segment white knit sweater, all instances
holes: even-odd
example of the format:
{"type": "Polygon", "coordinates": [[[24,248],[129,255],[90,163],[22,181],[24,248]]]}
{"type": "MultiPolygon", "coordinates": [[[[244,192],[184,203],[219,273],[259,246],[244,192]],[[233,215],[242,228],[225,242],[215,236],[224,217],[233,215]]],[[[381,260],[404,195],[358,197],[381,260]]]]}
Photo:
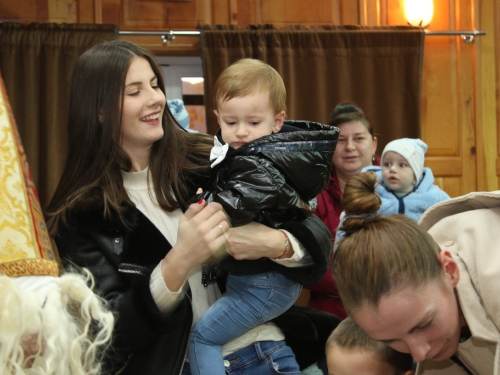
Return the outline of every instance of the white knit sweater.
{"type": "MultiPolygon", "coordinates": [[[[157,228],[162,233],[172,246],[176,243],[179,220],[183,214],[180,209],[170,212],[166,212],[159,207],[154,196],[153,186],[150,175],[148,185],[148,168],[140,172],[122,172],[125,188],[131,200],[136,206],[157,228]]],[[[161,311],[167,312],[177,304],[184,297],[188,284],[191,290],[193,313],[193,325],[201,316],[221,295],[216,284],[212,284],[205,288],[201,283],[201,268],[192,271],[179,291],[173,292],[168,289],[162,279],[159,264],[152,273],[150,281],[150,287],[153,297],[161,311]]],[[[255,328],[223,346],[223,355],[225,356],[257,341],[276,341],[285,339],[282,331],[272,323],[266,323],[255,328]]],[[[311,260],[301,245],[292,235],[287,232],[295,252],[294,257],[279,262],[289,267],[306,266],[311,260]]]]}

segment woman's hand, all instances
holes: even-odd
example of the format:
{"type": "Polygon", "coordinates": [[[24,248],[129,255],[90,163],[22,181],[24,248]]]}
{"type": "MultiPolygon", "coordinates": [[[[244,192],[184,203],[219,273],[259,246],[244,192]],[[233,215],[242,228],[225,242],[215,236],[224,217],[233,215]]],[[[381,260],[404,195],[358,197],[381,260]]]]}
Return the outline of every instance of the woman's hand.
{"type": "Polygon", "coordinates": [[[251,260],[259,259],[265,257],[275,259],[279,257],[283,259],[293,256],[293,249],[290,243],[288,247],[288,251],[284,254],[286,243],[286,236],[280,231],[255,222],[250,223],[239,227],[229,229],[228,235],[229,239],[226,251],[234,258],[238,260],[246,259],[251,260]]]}
{"type": "Polygon", "coordinates": [[[225,254],[227,238],[227,232],[229,228],[228,220],[220,204],[214,202],[207,205],[205,201],[201,201],[191,205],[182,217],[179,222],[177,241],[175,245],[165,257],[162,263],[162,273],[165,283],[171,291],[176,291],[182,284],[185,280],[191,269],[201,264],[213,255],[218,256],[225,254]]]}

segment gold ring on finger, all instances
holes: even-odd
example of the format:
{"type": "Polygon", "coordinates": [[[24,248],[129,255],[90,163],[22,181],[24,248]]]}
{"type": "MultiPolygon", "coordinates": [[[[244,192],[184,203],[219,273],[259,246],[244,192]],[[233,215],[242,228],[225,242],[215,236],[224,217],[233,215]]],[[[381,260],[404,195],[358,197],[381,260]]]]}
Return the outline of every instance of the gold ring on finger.
{"type": "Polygon", "coordinates": [[[226,231],[221,224],[216,225],[219,227],[222,233],[225,237],[227,242],[229,242],[229,238],[226,231]]]}

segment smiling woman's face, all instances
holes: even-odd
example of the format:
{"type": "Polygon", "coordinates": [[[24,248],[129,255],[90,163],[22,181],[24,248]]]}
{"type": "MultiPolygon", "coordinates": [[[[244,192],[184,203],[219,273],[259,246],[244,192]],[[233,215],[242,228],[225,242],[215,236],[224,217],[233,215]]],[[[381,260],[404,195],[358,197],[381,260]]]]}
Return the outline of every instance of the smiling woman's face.
{"type": "Polygon", "coordinates": [[[376,151],[377,145],[377,141],[369,132],[366,126],[361,121],[350,121],[339,125],[339,136],[336,149],[333,157],[333,161],[336,171],[346,176],[352,176],[360,172],[362,168],[366,167],[372,164],[372,159],[376,151]]]}
{"type": "Polygon", "coordinates": [[[397,351],[411,354],[415,361],[420,362],[428,359],[438,361],[450,357],[456,352],[459,342],[460,332],[463,325],[463,319],[454,290],[457,282],[446,273],[443,283],[435,281],[420,287],[406,286],[398,289],[381,298],[378,308],[372,307],[365,307],[352,313],[353,318],[373,339],[385,342],[397,351]]]}
{"type": "Polygon", "coordinates": [[[162,116],[165,105],[165,96],[158,86],[158,80],[148,61],[144,58],[137,57],[132,61],[126,77],[124,97],[122,113],[122,132],[121,147],[131,158],[134,154],[139,153],[150,148],[153,143],[162,138],[164,132],[162,126],[162,116]]]}

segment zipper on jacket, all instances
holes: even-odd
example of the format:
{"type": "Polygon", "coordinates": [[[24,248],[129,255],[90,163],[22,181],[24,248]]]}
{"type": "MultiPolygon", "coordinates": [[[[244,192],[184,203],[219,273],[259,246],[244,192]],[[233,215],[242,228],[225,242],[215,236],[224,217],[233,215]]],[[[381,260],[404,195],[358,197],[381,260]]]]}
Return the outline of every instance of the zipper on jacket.
{"type": "Polygon", "coordinates": [[[120,263],[118,267],[118,271],[122,273],[135,274],[139,275],[144,276],[148,273],[148,269],[145,267],[139,265],[128,263],[120,263]]]}
{"type": "MultiPolygon", "coordinates": [[[[180,370],[179,375],[182,375],[183,369],[186,363],[186,361],[188,354],[188,348],[189,342],[187,346],[186,344],[186,347],[182,364],[180,370]]],[[[192,303],[191,297],[190,297],[189,293],[185,293],[186,296],[191,306],[191,310],[193,308],[192,303]]],[[[192,326],[192,321],[191,324],[192,326]]]]}

